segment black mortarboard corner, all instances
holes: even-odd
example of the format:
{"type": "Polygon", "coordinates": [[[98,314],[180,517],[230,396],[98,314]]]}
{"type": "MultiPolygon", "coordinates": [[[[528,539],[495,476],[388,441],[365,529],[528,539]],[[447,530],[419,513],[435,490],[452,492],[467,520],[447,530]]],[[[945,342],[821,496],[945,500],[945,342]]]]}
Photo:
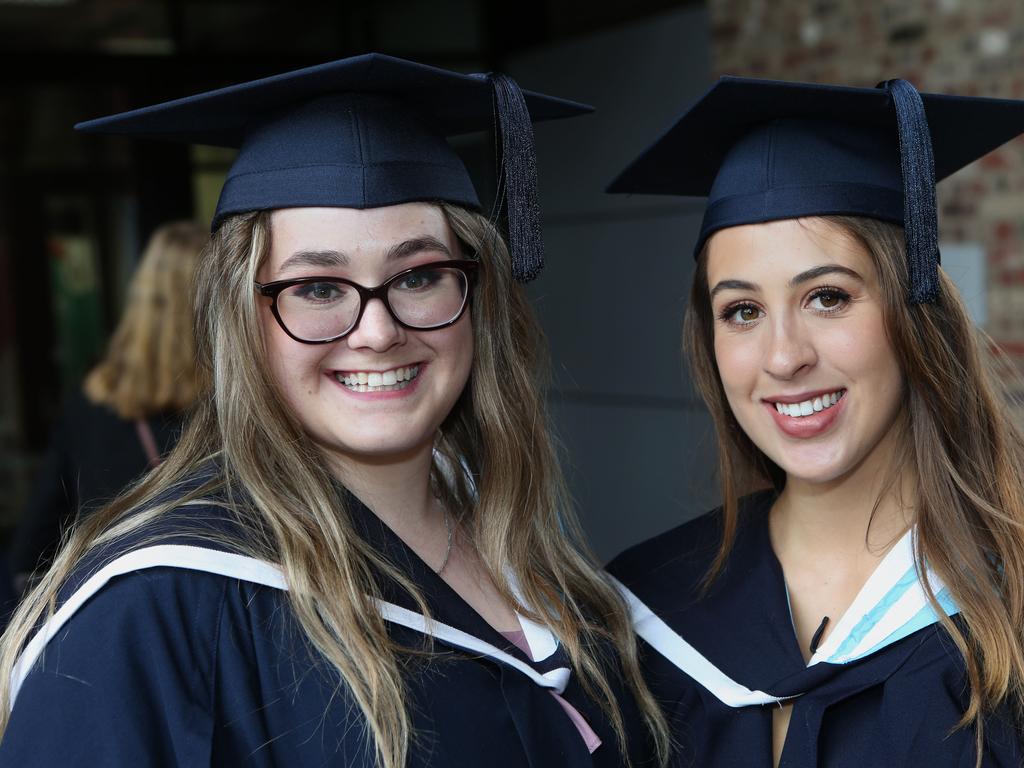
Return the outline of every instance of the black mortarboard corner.
{"type": "Polygon", "coordinates": [[[934,302],[938,296],[938,241],[935,183],[1024,131],[1024,101],[918,93],[906,80],[888,80],[874,89],[723,77],[611,183],[607,191],[709,197],[695,254],[699,254],[709,236],[724,227],[789,218],[824,215],[866,216],[900,224],[905,228],[911,304],[934,302]]]}
{"type": "Polygon", "coordinates": [[[512,79],[502,75],[462,74],[379,54],[365,54],[77,124],[76,130],[239,148],[238,155],[226,178],[212,225],[214,230],[225,216],[248,211],[307,206],[370,208],[416,201],[444,201],[479,209],[481,205],[465,167],[445,137],[496,127],[500,135],[499,200],[506,213],[514,276],[523,282],[536,277],[543,265],[532,122],[575,116],[592,110],[585,105],[520,89],[512,79]]]}

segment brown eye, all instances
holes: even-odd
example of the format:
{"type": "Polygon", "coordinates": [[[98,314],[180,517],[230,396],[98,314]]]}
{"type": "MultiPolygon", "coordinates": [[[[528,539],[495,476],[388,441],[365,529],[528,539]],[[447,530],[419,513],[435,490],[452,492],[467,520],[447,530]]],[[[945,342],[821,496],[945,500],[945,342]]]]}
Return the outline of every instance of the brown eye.
{"type": "Polygon", "coordinates": [[[719,313],[718,319],[722,322],[736,326],[744,326],[752,324],[762,316],[762,312],[757,306],[750,304],[735,304],[726,308],[719,313]]]}
{"type": "Polygon", "coordinates": [[[840,303],[840,298],[835,294],[823,294],[818,297],[822,307],[828,309],[833,308],[840,303]]]}
{"type": "Polygon", "coordinates": [[[810,302],[810,307],[815,310],[821,312],[833,312],[841,310],[850,299],[850,295],[840,290],[832,289],[822,289],[812,295],[810,302]]]}
{"type": "Polygon", "coordinates": [[[758,320],[761,314],[760,310],[756,306],[747,304],[735,305],[723,313],[722,318],[724,321],[739,325],[746,325],[758,320]]]}

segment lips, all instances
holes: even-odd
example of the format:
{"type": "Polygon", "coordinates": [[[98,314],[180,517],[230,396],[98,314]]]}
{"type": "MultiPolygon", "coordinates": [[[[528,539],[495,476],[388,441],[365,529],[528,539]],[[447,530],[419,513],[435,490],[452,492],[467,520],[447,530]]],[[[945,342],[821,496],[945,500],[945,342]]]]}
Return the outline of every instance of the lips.
{"type": "Polygon", "coordinates": [[[382,371],[337,371],[333,374],[335,379],[350,390],[357,392],[374,392],[395,391],[407,388],[420,373],[420,365],[416,365],[399,367],[382,371]]]}
{"type": "Polygon", "coordinates": [[[826,432],[834,423],[844,409],[847,402],[847,389],[837,389],[768,398],[763,399],[764,405],[782,432],[791,437],[803,439],[816,437],[826,432]]]}
{"type": "Polygon", "coordinates": [[[799,418],[808,416],[835,406],[845,393],[846,389],[839,389],[833,391],[806,397],[806,399],[798,400],[788,399],[767,399],[767,402],[773,402],[778,413],[794,418],[799,418]]]}

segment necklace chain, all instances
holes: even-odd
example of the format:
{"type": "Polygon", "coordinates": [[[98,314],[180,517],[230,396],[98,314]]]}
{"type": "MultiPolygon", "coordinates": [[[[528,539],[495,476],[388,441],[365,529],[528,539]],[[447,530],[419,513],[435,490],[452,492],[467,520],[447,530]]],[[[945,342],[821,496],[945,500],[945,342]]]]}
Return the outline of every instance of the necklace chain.
{"type": "Polygon", "coordinates": [[[453,536],[453,528],[447,508],[443,508],[445,526],[447,533],[447,544],[444,558],[440,566],[435,572],[440,575],[448,565],[452,550],[453,536]]]}

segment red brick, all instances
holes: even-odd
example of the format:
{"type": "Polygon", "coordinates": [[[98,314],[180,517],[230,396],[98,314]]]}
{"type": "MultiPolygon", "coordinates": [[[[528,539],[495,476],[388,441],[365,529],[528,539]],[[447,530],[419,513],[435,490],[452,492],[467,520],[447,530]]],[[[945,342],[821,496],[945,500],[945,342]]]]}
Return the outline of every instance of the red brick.
{"type": "Polygon", "coordinates": [[[980,165],[987,170],[1000,170],[1008,167],[1008,162],[1003,152],[996,150],[985,155],[980,161],[980,165]]]}
{"type": "Polygon", "coordinates": [[[713,45],[718,45],[735,41],[739,37],[741,30],[740,24],[734,21],[730,21],[714,25],[711,32],[713,45]]]}
{"type": "Polygon", "coordinates": [[[796,72],[801,69],[804,64],[809,62],[811,58],[807,51],[802,49],[788,51],[783,55],[781,63],[783,71],[787,73],[787,76],[791,76],[795,79],[800,79],[796,72]],[[793,72],[793,75],[789,75],[788,72],[793,72]]]}

